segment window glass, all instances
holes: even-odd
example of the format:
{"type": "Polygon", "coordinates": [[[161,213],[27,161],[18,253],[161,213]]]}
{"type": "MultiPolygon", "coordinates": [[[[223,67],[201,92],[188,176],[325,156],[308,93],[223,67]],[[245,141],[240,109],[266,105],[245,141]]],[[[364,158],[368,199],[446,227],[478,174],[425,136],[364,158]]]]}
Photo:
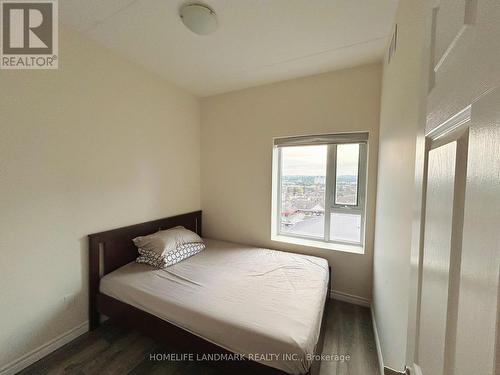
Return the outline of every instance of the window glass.
{"type": "Polygon", "coordinates": [[[280,233],[299,236],[324,238],[324,223],[327,155],[328,146],[324,145],[313,146],[282,147],[281,152],[281,198],[280,233]]]}
{"type": "Polygon", "coordinates": [[[342,139],[339,135],[339,143],[321,144],[320,136],[309,136],[308,143],[298,144],[297,137],[280,138],[273,151],[273,203],[273,224],[272,231],[273,239],[280,241],[294,243],[313,243],[306,240],[328,243],[324,248],[334,248],[330,243],[334,243],[363,246],[365,222],[365,211],[366,157],[367,143],[355,141],[357,134],[353,134],[352,138],[342,139]]]}
{"type": "Polygon", "coordinates": [[[330,229],[330,240],[336,242],[344,242],[361,243],[361,214],[342,213],[338,212],[331,212],[330,229]]]}
{"type": "Polygon", "coordinates": [[[339,205],[356,206],[358,203],[358,178],[359,156],[359,144],[339,144],[337,147],[336,174],[335,185],[335,197],[334,204],[339,205]]]}

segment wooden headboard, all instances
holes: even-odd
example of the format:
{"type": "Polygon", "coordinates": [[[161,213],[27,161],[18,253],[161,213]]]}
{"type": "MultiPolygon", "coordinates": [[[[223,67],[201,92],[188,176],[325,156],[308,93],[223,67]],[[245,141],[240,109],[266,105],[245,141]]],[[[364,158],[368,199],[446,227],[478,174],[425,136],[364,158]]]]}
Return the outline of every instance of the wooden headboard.
{"type": "Polygon", "coordinates": [[[177,226],[182,226],[197,233],[198,235],[202,235],[202,211],[197,211],[189,213],[160,219],[115,229],[89,235],[89,317],[91,329],[97,327],[99,317],[96,306],[96,297],[99,291],[99,281],[101,277],[136,259],[138,255],[137,249],[131,240],[138,236],[148,235],[157,231],[171,228],[177,226]]]}

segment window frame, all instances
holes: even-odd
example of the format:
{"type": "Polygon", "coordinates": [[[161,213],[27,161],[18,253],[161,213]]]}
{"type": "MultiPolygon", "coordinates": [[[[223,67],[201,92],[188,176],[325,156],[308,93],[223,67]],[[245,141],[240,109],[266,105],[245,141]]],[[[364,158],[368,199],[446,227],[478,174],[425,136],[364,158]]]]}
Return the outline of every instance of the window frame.
{"type": "Polygon", "coordinates": [[[367,178],[368,144],[367,133],[350,133],[346,140],[343,133],[337,141],[339,135],[315,136],[305,137],[302,143],[295,141],[301,137],[281,138],[275,138],[273,152],[272,205],[272,218],[271,239],[277,241],[322,248],[359,253],[364,253],[366,218],[366,192],[367,178]],[[319,237],[296,234],[281,231],[282,186],[282,147],[306,146],[304,145],[327,145],[327,163],[326,167],[324,229],[323,237],[319,237]],[[337,171],[337,147],[343,144],[359,144],[357,200],[357,205],[343,205],[335,203],[337,171]],[[360,242],[330,240],[331,213],[357,214],[361,216],[360,231],[360,242]],[[308,141],[309,138],[316,139],[321,137],[322,141],[312,142],[308,141]],[[333,137],[326,143],[324,137],[333,137]],[[287,144],[287,139],[293,140],[293,144],[287,144]]]}

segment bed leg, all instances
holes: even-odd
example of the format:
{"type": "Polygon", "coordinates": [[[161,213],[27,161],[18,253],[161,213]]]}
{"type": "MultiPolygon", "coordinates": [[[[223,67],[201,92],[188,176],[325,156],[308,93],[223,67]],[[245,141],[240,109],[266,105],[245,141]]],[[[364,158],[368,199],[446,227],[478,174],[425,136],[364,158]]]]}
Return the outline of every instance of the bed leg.
{"type": "Polygon", "coordinates": [[[99,288],[100,272],[100,258],[99,243],[91,236],[89,236],[89,307],[89,330],[91,331],[95,329],[99,326],[100,322],[100,317],[99,313],[97,309],[97,296],[99,288]]]}
{"type": "Polygon", "coordinates": [[[92,311],[89,315],[89,330],[91,331],[97,328],[100,324],[100,320],[99,313],[96,311],[92,311]]]}

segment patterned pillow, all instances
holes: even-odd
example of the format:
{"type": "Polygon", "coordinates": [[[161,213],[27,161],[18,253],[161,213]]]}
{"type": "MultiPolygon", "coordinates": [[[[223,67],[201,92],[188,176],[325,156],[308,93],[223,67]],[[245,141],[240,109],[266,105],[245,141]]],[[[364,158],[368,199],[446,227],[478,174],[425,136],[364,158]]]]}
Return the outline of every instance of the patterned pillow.
{"type": "Polygon", "coordinates": [[[179,245],[175,250],[171,251],[164,255],[159,255],[155,252],[150,250],[138,249],[140,254],[136,261],[137,263],[141,263],[150,265],[156,268],[165,268],[172,265],[177,263],[198,253],[205,249],[205,244],[198,242],[193,242],[179,245]]]}
{"type": "Polygon", "coordinates": [[[166,261],[166,265],[167,267],[177,263],[198,253],[205,249],[205,244],[198,242],[191,243],[187,243],[179,245],[174,251],[169,252],[164,256],[166,261]]]}
{"type": "Polygon", "coordinates": [[[166,262],[164,256],[160,255],[159,256],[156,252],[147,250],[139,249],[139,257],[135,258],[137,263],[147,264],[152,266],[156,268],[165,268],[166,266],[166,262]]]}

